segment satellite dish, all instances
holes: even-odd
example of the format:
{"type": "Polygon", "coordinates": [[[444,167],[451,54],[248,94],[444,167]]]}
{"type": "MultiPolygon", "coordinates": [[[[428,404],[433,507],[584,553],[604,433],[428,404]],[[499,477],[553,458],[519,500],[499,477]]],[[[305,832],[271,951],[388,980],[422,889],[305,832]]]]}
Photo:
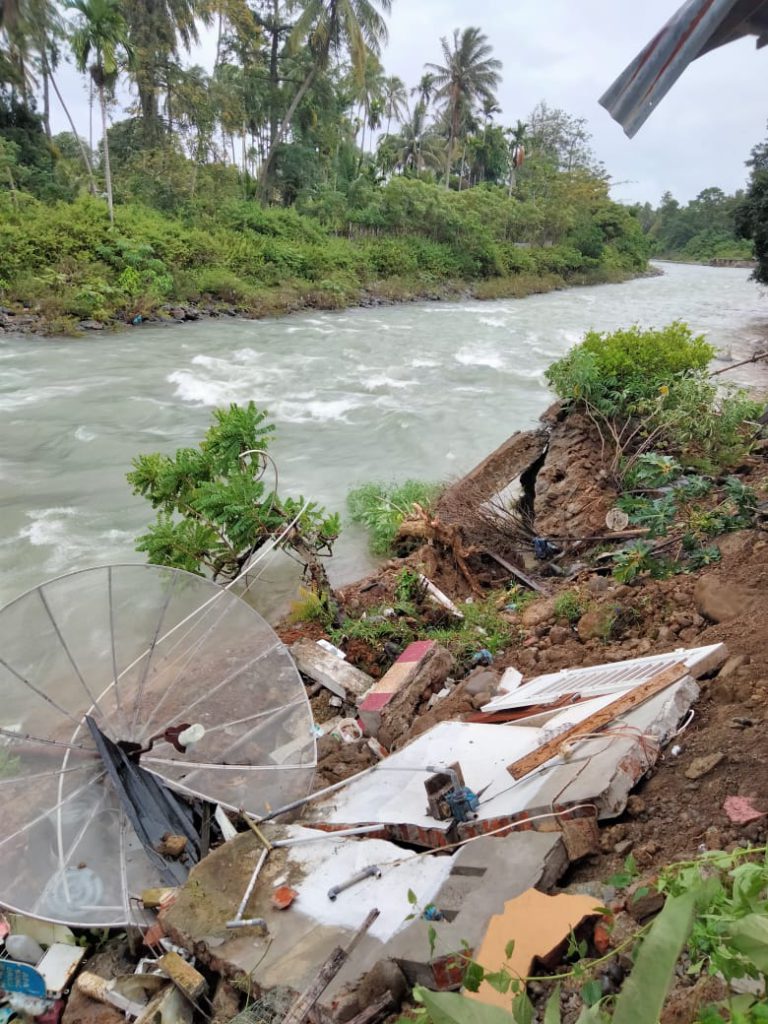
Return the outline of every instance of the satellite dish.
{"type": "Polygon", "coordinates": [[[106,927],[121,926],[133,920],[132,907],[144,889],[162,884],[164,862],[142,841],[122,798],[115,764],[139,765],[142,782],[157,791],[149,799],[176,803],[182,832],[192,820],[191,805],[168,791],[261,815],[308,795],[317,759],[312,716],[303,682],[285,646],[261,616],[240,598],[208,580],[183,571],[148,565],[116,565],[73,572],[33,589],[0,610],[0,795],[3,810],[0,831],[0,905],[59,924],[106,927]]]}

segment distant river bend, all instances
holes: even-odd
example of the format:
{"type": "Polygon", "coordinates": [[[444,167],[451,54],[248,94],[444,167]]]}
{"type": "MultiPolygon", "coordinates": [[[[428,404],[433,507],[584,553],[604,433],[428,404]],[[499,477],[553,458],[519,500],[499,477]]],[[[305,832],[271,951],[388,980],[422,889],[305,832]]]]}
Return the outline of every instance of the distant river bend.
{"type": "MultiPolygon", "coordinates": [[[[727,359],[745,358],[768,337],[768,299],[744,270],[664,264],[664,275],[619,285],[574,289],[515,301],[418,304],[258,321],[215,320],[78,339],[44,340],[0,335],[0,605],[47,578],[87,565],[140,560],[133,547],[134,539],[151,517],[147,503],[132,496],[124,478],[136,453],[194,445],[206,428],[212,406],[251,400],[269,409],[279,429],[274,451],[279,464],[281,488],[343,510],[346,491],[362,481],[414,477],[441,480],[462,474],[517,429],[530,427],[551,400],[543,370],[591,328],[606,330],[634,323],[661,325],[679,317],[706,334],[727,359]]],[[[363,574],[371,564],[360,529],[345,526],[332,573],[339,583],[363,574]]],[[[284,565],[272,561],[255,589],[261,608],[272,616],[283,604],[293,584],[284,565]]],[[[733,374],[740,382],[765,379],[753,366],[733,374]]]]}

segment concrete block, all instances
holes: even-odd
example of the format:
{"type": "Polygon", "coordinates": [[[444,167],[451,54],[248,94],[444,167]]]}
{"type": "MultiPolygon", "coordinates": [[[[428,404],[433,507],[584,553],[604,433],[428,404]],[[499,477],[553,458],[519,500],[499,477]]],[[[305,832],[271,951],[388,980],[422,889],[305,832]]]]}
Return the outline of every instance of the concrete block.
{"type": "Polygon", "coordinates": [[[454,661],[447,652],[433,641],[418,641],[409,645],[383,677],[371,687],[359,708],[360,719],[366,732],[377,737],[382,724],[384,711],[394,702],[396,697],[403,694],[412,687],[415,692],[425,688],[438,677],[447,678],[454,661]]]}
{"type": "Polygon", "coordinates": [[[310,639],[300,639],[290,647],[290,651],[300,672],[319,683],[344,700],[350,695],[357,698],[363,697],[373,685],[373,678],[332,654],[310,639]]]}

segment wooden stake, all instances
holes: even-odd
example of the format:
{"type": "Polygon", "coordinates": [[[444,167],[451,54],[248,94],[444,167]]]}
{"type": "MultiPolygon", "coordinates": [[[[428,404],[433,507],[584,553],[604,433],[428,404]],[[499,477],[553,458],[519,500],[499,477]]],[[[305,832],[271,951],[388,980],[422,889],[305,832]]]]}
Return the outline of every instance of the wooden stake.
{"type": "Polygon", "coordinates": [[[348,959],[357,944],[368,931],[380,914],[379,909],[374,909],[368,915],[345,949],[338,947],[333,950],[318,972],[314,980],[305,991],[297,999],[291,1007],[283,1020],[283,1024],[305,1024],[309,1017],[315,1004],[333,979],[337,975],[348,959]]]}
{"type": "Polygon", "coordinates": [[[531,753],[509,765],[507,769],[516,780],[528,774],[559,754],[564,744],[598,732],[623,714],[639,706],[649,699],[689,674],[689,670],[685,664],[680,662],[666,668],[618,698],[606,707],[596,712],[583,721],[565,731],[531,753]]]}

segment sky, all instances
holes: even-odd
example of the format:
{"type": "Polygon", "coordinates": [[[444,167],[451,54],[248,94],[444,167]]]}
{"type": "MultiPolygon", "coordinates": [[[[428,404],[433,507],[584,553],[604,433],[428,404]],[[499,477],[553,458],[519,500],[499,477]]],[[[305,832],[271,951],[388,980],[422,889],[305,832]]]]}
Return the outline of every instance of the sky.
{"type": "MultiPolygon", "coordinates": [[[[679,0],[506,0],[393,0],[388,44],[381,58],[387,73],[399,75],[409,87],[419,82],[425,61],[440,61],[440,37],[474,24],[486,33],[504,67],[498,99],[503,112],[496,120],[504,125],[524,119],[541,99],[587,120],[596,153],[613,178],[613,197],[624,202],[657,202],[666,189],[684,203],[707,187],[718,186],[728,193],[744,186],[748,172],[744,165],[752,146],[767,136],[768,105],[764,89],[768,74],[768,51],[756,51],[754,38],[741,40],[704,56],[690,66],[632,141],[598,103],[598,98],[679,6],[679,0]]],[[[82,134],[87,135],[88,109],[84,84],[71,67],[60,71],[61,85],[82,134]]],[[[212,64],[215,41],[209,35],[192,58],[199,63],[212,64]]],[[[69,129],[59,110],[54,117],[54,130],[69,129]]]]}

